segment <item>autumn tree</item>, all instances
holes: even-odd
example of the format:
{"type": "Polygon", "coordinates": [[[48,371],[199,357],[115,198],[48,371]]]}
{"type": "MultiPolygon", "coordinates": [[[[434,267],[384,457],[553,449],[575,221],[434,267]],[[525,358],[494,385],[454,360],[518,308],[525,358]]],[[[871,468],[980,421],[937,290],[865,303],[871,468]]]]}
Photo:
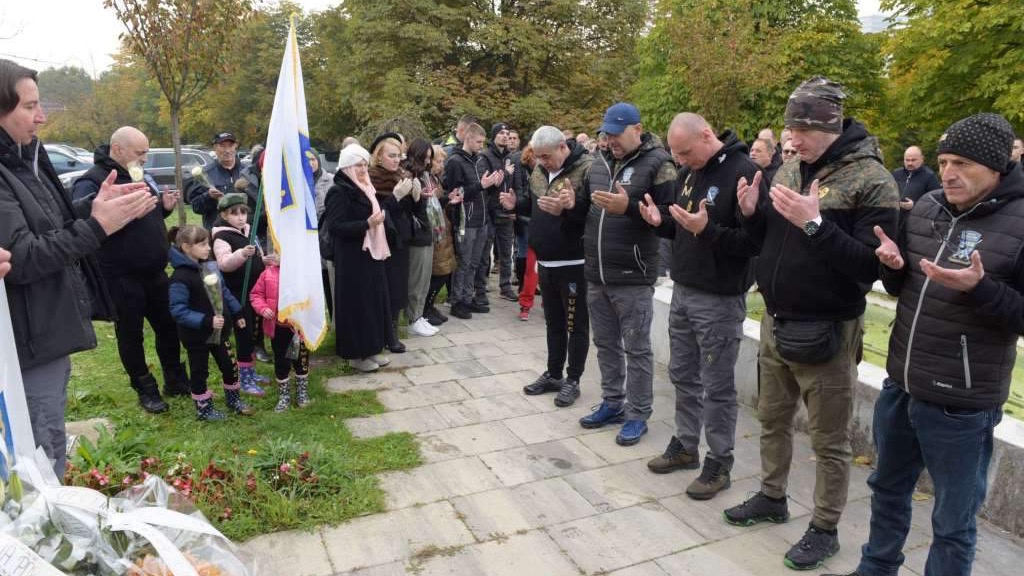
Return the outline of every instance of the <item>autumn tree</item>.
{"type": "MultiPolygon", "coordinates": [[[[175,150],[175,182],[178,189],[182,189],[180,116],[183,109],[203,96],[209,86],[218,76],[227,74],[233,61],[232,55],[240,48],[238,31],[252,13],[252,0],[104,0],[104,6],[113,10],[126,29],[121,38],[128,50],[142,61],[156,80],[168,106],[172,144],[175,150]]],[[[184,225],[186,217],[183,202],[179,205],[179,220],[184,225]]]]}

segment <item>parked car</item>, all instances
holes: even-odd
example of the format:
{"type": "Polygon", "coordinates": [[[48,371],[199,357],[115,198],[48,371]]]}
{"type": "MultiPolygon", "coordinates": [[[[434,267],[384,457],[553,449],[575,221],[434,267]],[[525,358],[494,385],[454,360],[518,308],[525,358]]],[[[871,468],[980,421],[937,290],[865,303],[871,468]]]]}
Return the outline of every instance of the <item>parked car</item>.
{"type": "Polygon", "coordinates": [[[57,175],[62,185],[68,193],[72,193],[73,186],[76,180],[87,172],[87,170],[74,170],[76,171],[67,172],[57,175]]]}
{"type": "Polygon", "coordinates": [[[60,152],[66,155],[71,156],[86,162],[92,163],[93,159],[93,153],[85,149],[68,144],[60,143],[45,143],[44,148],[48,151],[55,151],[60,152]]]}
{"type": "MultiPolygon", "coordinates": [[[[146,172],[152,175],[159,186],[167,186],[171,190],[175,190],[174,171],[175,160],[173,148],[151,148],[147,156],[147,160],[144,166],[146,172]]],[[[181,148],[182,174],[183,180],[189,178],[192,170],[195,166],[203,167],[216,161],[203,151],[189,148],[181,148]]]]}
{"type": "Polygon", "coordinates": [[[76,156],[67,153],[57,148],[50,145],[44,145],[45,148],[51,162],[58,175],[70,172],[87,170],[93,166],[92,162],[83,160],[76,156]]]}

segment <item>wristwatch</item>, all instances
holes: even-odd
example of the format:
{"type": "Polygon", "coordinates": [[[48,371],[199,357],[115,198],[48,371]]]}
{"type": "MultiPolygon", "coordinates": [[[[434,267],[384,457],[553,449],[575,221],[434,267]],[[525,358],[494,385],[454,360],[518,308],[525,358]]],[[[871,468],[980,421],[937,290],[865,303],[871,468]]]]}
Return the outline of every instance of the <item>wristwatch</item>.
{"type": "Polygon", "coordinates": [[[814,236],[819,229],[822,222],[822,220],[820,213],[815,219],[805,222],[803,226],[803,231],[809,236],[814,236]]]}

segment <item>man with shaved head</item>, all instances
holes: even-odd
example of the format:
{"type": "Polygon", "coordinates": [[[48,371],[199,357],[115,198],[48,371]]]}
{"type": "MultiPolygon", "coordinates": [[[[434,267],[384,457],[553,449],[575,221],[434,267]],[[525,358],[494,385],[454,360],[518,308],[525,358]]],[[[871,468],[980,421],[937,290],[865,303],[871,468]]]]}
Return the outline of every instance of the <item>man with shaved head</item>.
{"type": "MultiPolygon", "coordinates": [[[[749,269],[750,258],[757,254],[758,246],[740,225],[736,189],[739,178],[753,179],[760,169],[747,155],[747,147],[729,129],[718,135],[702,116],[684,112],[673,119],[668,132],[668,143],[675,161],[681,168],[677,176],[675,203],[661,210],[648,194],[640,208],[643,219],[656,228],[659,236],[673,240],[671,270],[674,287],[668,323],[671,353],[668,371],[676,390],[675,421],[676,431],[663,454],[647,463],[655,474],[697,468],[701,465],[698,449],[702,428],[709,446],[700,475],[685,490],[692,499],[707,500],[729,487],[738,409],[734,373],[746,310],[745,296],[752,279],[749,269]]],[[[762,179],[761,187],[767,193],[767,181],[762,179]]]]}
{"type": "Polygon", "coordinates": [[[74,184],[73,193],[75,199],[85,199],[96,193],[109,173],[116,172],[115,184],[145,181],[151,194],[160,199],[162,210],[154,210],[109,236],[98,251],[99,263],[116,308],[115,332],[120,359],[143,409],[152,413],[164,412],[169,408],[162,398],[156,381],[147,364],[144,343],[143,320],[148,320],[154,332],[158,357],[162,368],[165,395],[185,395],[189,393],[187,374],[180,360],[180,348],[175,324],[169,313],[167,267],[168,257],[167,231],[163,220],[172,213],[181,195],[177,192],[161,193],[153,179],[142,170],[149,150],[149,141],[145,134],[133,127],[125,126],[111,134],[110,143],[98,147],[94,153],[94,166],[74,184]]]}
{"type": "Polygon", "coordinates": [[[941,185],[933,171],[925,165],[922,150],[917,146],[909,146],[904,153],[904,167],[893,171],[892,175],[899,188],[900,196],[901,218],[905,217],[905,213],[912,209],[914,203],[926,193],[933,190],[939,189],[941,185]]]}

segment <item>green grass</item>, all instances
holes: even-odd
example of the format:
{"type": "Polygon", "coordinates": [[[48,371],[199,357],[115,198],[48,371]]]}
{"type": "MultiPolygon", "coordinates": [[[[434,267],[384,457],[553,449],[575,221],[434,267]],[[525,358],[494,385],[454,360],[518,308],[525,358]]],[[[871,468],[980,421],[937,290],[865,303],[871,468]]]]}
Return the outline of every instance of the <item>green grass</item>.
{"type": "MultiPolygon", "coordinates": [[[[872,304],[868,304],[865,314],[864,359],[870,363],[885,368],[891,326],[896,311],[872,304]]],[[[1009,399],[1004,406],[1004,412],[1024,421],[1024,359],[1019,351],[1014,369],[1009,399]]],[[[747,301],[748,317],[760,321],[763,316],[765,307],[762,296],[759,292],[748,294],[747,301]]],[[[884,298],[894,300],[886,295],[878,295],[884,298]]]]}
{"type": "MultiPolygon", "coordinates": [[[[84,442],[70,460],[75,468],[66,476],[71,483],[91,486],[112,494],[120,490],[123,481],[137,482],[146,470],[191,488],[192,498],[211,521],[230,538],[238,540],[285,529],[308,529],[383,510],[385,498],[375,479],[375,473],[413,467],[420,463],[419,449],[411,434],[393,434],[371,439],[354,439],[342,420],[385,411],[372,391],[332,394],[324,390],[326,379],[348,372],[348,365],[333,355],[333,338],[328,339],[314,356],[311,371],[311,406],[275,414],[276,391],[261,399],[245,397],[258,411],[254,417],[230,416],[226,422],[202,423],[196,420],[194,406],[190,398],[167,399],[172,410],[160,415],[147,415],[139,407],[118,359],[112,324],[96,323],[99,348],[73,356],[73,370],[68,393],[67,420],[107,417],[115,427],[113,434],[102,434],[96,445],[84,442]],[[292,468],[288,473],[281,473],[282,463],[292,468]]],[[[218,370],[212,364],[210,382],[218,408],[224,409],[218,370]]],[[[151,364],[158,364],[152,349],[152,335],[147,326],[147,350],[151,364]]],[[[269,364],[258,364],[259,372],[272,377],[269,364]]],[[[152,372],[162,381],[158,366],[152,372]]]]}

